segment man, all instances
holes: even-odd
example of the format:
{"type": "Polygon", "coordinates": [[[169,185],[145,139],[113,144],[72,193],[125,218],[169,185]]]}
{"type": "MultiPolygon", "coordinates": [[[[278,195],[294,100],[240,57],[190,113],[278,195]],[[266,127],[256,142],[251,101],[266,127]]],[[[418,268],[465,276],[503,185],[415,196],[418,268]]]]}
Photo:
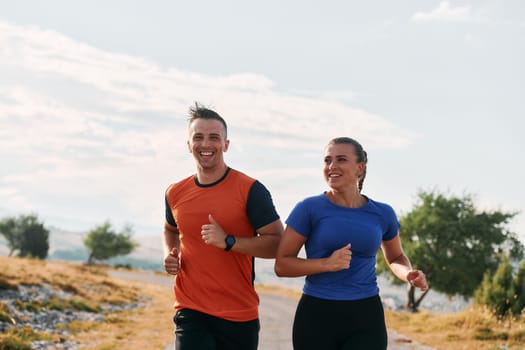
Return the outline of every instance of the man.
{"type": "Polygon", "coordinates": [[[260,182],[226,165],[224,155],[229,146],[226,121],[214,111],[196,104],[190,110],[188,147],[196,162],[197,173],[169,186],[166,192],[166,221],[164,227],[164,267],[169,274],[176,275],[174,287],[176,313],[174,317],[177,350],[215,349],[234,350],[244,350],[257,349],[259,328],[258,309],[258,297],[253,287],[254,271],[254,257],[274,258],[283,229],[283,225],[275,209],[270,193],[260,182]]]}

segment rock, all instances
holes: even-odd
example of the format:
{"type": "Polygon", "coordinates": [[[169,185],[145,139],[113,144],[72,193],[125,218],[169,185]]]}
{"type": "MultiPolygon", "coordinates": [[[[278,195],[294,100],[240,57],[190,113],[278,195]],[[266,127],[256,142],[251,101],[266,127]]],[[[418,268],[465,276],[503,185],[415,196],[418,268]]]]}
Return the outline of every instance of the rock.
{"type": "MultiPolygon", "coordinates": [[[[67,300],[74,297],[72,294],[53,289],[51,285],[43,285],[31,286],[21,285],[16,289],[0,290],[0,301],[6,305],[9,311],[9,315],[13,322],[0,322],[0,332],[3,333],[13,327],[19,328],[30,327],[35,331],[58,335],[59,342],[47,341],[33,341],[30,345],[32,349],[41,350],[55,349],[72,350],[79,348],[79,344],[71,341],[67,341],[67,336],[71,334],[67,329],[67,325],[74,321],[85,321],[100,322],[105,319],[105,315],[100,313],[81,311],[71,309],[59,310],[51,310],[43,308],[36,311],[25,310],[20,308],[20,306],[30,302],[40,302],[40,306],[47,301],[53,299],[67,300]]],[[[103,312],[112,313],[146,306],[144,302],[133,302],[119,305],[107,304],[100,305],[103,312]]]]}

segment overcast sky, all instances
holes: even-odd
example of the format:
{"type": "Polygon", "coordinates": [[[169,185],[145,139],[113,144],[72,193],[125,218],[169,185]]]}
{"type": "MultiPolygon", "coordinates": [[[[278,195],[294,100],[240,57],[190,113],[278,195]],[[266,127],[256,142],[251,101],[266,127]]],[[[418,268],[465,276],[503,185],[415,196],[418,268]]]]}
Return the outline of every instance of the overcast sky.
{"type": "Polygon", "coordinates": [[[82,1],[0,1],[0,217],[36,212],[46,224],[73,231],[86,231],[108,219],[119,229],[125,224],[133,225],[137,234],[159,235],[164,219],[164,192],[169,184],[194,172],[194,162],[187,150],[187,110],[197,100],[216,110],[229,122],[231,146],[226,155],[227,164],[259,179],[269,188],[283,220],[298,200],[326,190],[321,171],[324,145],[331,137],[348,136],[358,139],[369,153],[369,165],[363,193],[374,199],[391,204],[400,216],[411,210],[419,190],[436,190],[455,195],[472,194],[479,209],[522,211],[509,226],[525,241],[524,137],[525,123],[525,5],[520,1],[440,1],[418,0],[392,1],[82,1]]]}

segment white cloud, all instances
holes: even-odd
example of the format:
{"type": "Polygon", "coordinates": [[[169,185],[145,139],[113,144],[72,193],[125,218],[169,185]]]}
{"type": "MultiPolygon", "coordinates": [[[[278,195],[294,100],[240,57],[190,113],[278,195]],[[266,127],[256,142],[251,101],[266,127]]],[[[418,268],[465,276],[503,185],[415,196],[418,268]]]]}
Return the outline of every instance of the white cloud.
{"type": "MultiPolygon", "coordinates": [[[[193,172],[193,161],[186,148],[186,112],[195,99],[212,106],[229,122],[233,149],[238,152],[227,156],[257,174],[259,164],[253,155],[273,165],[274,157],[286,157],[291,160],[274,165],[274,172],[261,174],[277,187],[283,182],[307,174],[315,174],[321,179],[321,171],[296,167],[302,160],[317,157],[328,140],[336,136],[347,135],[357,138],[368,148],[395,148],[409,146],[417,135],[392,123],[383,117],[350,106],[342,100],[352,101],[354,94],[346,91],[301,95],[274,90],[272,81],[266,77],[249,73],[224,76],[212,76],[173,69],[165,69],[141,58],[107,52],[74,40],[56,32],[33,27],[16,26],[0,20],[0,155],[4,161],[0,174],[0,188],[15,188],[16,192],[0,192],[7,200],[6,207],[37,210],[43,217],[76,219],[83,224],[90,218],[99,222],[111,216],[120,222],[131,221],[141,226],[153,226],[162,221],[162,194],[169,183],[193,172]]],[[[288,192],[288,186],[284,186],[278,198],[297,198],[288,192]]]]}
{"type": "MultiPolygon", "coordinates": [[[[264,129],[304,136],[310,134],[312,130],[325,130],[328,135],[347,127],[366,138],[370,135],[384,147],[408,145],[413,135],[379,117],[352,108],[331,98],[293,96],[271,90],[272,82],[265,77],[249,74],[243,74],[221,77],[214,77],[171,69],[162,71],[157,65],[138,58],[108,53],[75,41],[57,33],[15,26],[0,22],[0,28],[5,32],[0,38],[4,53],[0,58],[0,63],[7,66],[15,66],[37,75],[43,80],[68,79],[76,84],[86,84],[99,91],[104,98],[98,102],[116,113],[125,112],[164,113],[165,118],[183,115],[195,98],[215,104],[227,120],[254,131],[264,129]],[[390,136],[378,138],[377,133],[390,136]]],[[[74,112],[56,102],[42,103],[39,98],[24,96],[31,104],[12,106],[13,112],[27,116],[39,112],[43,114],[55,114],[49,107],[53,107],[62,115],[77,116],[74,112]]],[[[77,111],[87,116],[88,111],[77,111]]],[[[336,96],[337,92],[331,92],[330,96],[336,96]]],[[[128,119],[135,119],[129,114],[128,119]]],[[[60,99],[60,95],[54,97],[60,99]]]]}
{"type": "Polygon", "coordinates": [[[470,6],[459,6],[455,7],[451,6],[448,1],[442,1],[438,6],[438,7],[429,12],[417,12],[412,16],[412,20],[418,22],[444,21],[449,22],[466,22],[479,20],[479,15],[473,12],[470,6]]]}

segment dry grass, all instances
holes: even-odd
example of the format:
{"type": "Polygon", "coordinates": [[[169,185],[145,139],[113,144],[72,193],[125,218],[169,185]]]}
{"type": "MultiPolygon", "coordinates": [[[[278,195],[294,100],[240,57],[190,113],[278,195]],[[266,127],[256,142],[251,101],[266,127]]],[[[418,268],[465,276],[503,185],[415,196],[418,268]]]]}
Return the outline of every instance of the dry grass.
{"type": "MultiPolygon", "coordinates": [[[[76,321],[66,326],[73,334],[67,339],[81,343],[81,349],[103,350],[108,349],[163,349],[168,344],[173,342],[172,306],[173,302],[173,295],[166,287],[128,280],[119,280],[108,277],[107,268],[97,267],[88,267],[78,264],[38,261],[14,258],[0,257],[0,289],[13,288],[20,284],[30,284],[37,285],[45,283],[73,294],[78,303],[95,307],[104,303],[125,303],[145,299],[145,307],[117,313],[107,314],[104,323],[76,321]]],[[[386,317],[388,327],[421,343],[440,350],[512,350],[525,349],[525,320],[501,322],[484,309],[470,308],[455,314],[432,314],[423,311],[416,314],[386,310],[386,317]]],[[[259,284],[255,286],[259,293],[286,295],[297,300],[301,295],[297,290],[276,286],[259,284]]],[[[0,335],[0,346],[2,341],[12,341],[22,333],[28,337],[32,336],[30,329],[18,334],[11,332],[0,335]]],[[[5,309],[0,302],[0,314],[5,313],[5,309]]],[[[47,335],[37,334],[41,338],[47,335]]]]}
{"type": "Polygon", "coordinates": [[[525,320],[512,320],[500,321],[486,310],[478,307],[471,307],[466,310],[453,314],[432,314],[423,311],[415,314],[403,312],[386,311],[387,326],[419,342],[440,350],[525,350],[525,320]]]}
{"type": "MultiPolygon", "coordinates": [[[[162,349],[173,340],[172,309],[173,297],[164,287],[131,281],[121,281],[109,278],[106,272],[106,268],[85,266],[77,264],[58,262],[49,262],[14,258],[0,257],[0,289],[14,288],[18,285],[35,285],[48,284],[56,288],[75,295],[75,300],[81,304],[90,305],[95,308],[101,304],[119,304],[140,301],[146,302],[145,307],[106,315],[105,321],[99,323],[78,321],[66,326],[72,333],[67,340],[79,342],[82,349],[162,349]]],[[[11,341],[15,334],[11,333],[0,334],[0,341],[11,341]]]]}

